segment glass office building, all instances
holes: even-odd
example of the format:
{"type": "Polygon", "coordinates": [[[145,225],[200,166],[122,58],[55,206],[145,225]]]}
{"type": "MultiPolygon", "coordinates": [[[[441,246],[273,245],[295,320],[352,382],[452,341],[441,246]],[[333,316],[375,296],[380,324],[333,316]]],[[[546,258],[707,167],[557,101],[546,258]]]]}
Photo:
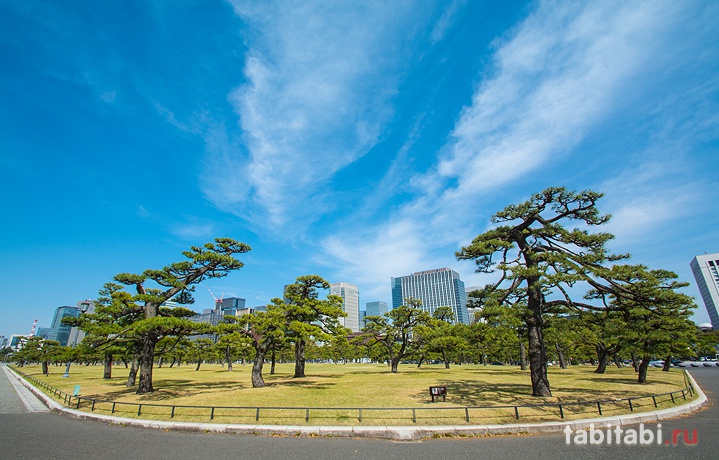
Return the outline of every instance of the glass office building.
{"type": "Polygon", "coordinates": [[[711,322],[714,330],[719,330],[719,314],[717,310],[719,306],[719,253],[715,253],[696,256],[691,262],[690,265],[711,322]]]}
{"type": "Polygon", "coordinates": [[[404,304],[406,298],[412,298],[421,300],[423,309],[431,314],[439,307],[446,306],[452,308],[457,322],[469,325],[469,318],[466,306],[467,298],[464,283],[460,278],[458,273],[448,268],[442,268],[418,272],[409,275],[395,278],[391,278],[392,298],[392,308],[395,309],[404,304]]]}

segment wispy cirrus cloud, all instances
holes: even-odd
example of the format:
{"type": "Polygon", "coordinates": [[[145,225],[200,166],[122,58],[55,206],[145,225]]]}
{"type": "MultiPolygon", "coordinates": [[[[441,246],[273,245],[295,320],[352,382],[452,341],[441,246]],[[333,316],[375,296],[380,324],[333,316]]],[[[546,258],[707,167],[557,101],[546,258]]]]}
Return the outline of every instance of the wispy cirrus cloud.
{"type": "Polygon", "coordinates": [[[203,188],[210,201],[222,208],[251,219],[264,226],[281,227],[290,221],[311,220],[330,204],[322,185],[339,170],[363,156],[377,142],[393,112],[392,102],[404,61],[402,45],[418,15],[412,2],[334,4],[323,2],[306,2],[291,4],[244,2],[235,1],[233,5],[236,12],[254,31],[247,40],[248,48],[244,71],[245,82],[228,96],[239,118],[240,138],[233,143],[218,133],[211,136],[205,178],[217,172],[229,173],[238,178],[234,185],[229,181],[219,189],[205,180],[203,188]]]}
{"type": "MultiPolygon", "coordinates": [[[[452,263],[452,250],[470,241],[472,236],[482,231],[488,217],[482,206],[506,205],[515,198],[495,199],[497,193],[515,187],[514,193],[524,199],[534,190],[525,190],[521,183],[525,177],[546,185],[559,185],[572,174],[549,181],[537,180],[537,171],[582,154],[581,143],[609,119],[622,116],[629,99],[642,104],[658,95],[642,86],[656,84],[676,69],[663,67],[668,61],[685,59],[676,41],[686,15],[682,4],[654,2],[612,2],[590,3],[541,2],[512,32],[495,44],[494,69],[478,86],[471,103],[460,115],[450,138],[437,157],[436,168],[414,177],[412,182],[416,195],[414,201],[402,207],[388,222],[358,236],[355,229],[327,239],[325,249],[330,255],[341,258],[348,248],[360,255],[353,268],[345,267],[345,272],[362,272],[362,265],[372,260],[391,261],[406,259],[409,250],[414,263],[442,260],[435,255],[441,251],[446,263],[452,263]],[[396,228],[414,228],[424,236],[420,238],[392,231],[396,228]],[[404,244],[413,241],[411,250],[404,244]]],[[[617,210],[637,229],[643,220],[661,215],[646,208],[646,203],[637,202],[617,210]]],[[[690,194],[674,196],[675,209],[692,201],[690,194]]],[[[414,269],[437,268],[431,266],[403,265],[414,269]]],[[[668,210],[666,221],[677,217],[668,210]]],[[[354,264],[351,258],[343,258],[348,265],[354,264]]],[[[630,232],[630,224],[626,224],[625,231],[630,232]]],[[[628,158],[635,153],[623,152],[628,158]]]]}
{"type": "Polygon", "coordinates": [[[455,181],[458,185],[443,189],[444,198],[452,201],[465,199],[513,182],[552,161],[560,160],[576,146],[596,124],[604,119],[634,84],[634,78],[647,70],[648,63],[663,43],[662,37],[665,27],[674,21],[671,4],[661,5],[656,2],[634,3],[598,3],[590,4],[545,2],[518,27],[511,39],[499,44],[495,57],[495,77],[484,81],[459,120],[446,151],[440,156],[437,173],[426,174],[418,184],[455,181]]]}

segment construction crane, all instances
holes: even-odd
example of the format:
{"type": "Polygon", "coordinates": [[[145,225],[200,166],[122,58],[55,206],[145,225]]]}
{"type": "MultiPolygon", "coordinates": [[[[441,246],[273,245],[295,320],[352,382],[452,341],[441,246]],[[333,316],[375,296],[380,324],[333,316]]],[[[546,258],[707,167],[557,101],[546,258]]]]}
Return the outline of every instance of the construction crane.
{"type": "Polygon", "coordinates": [[[215,309],[220,311],[221,307],[223,301],[224,293],[223,291],[219,299],[216,297],[210,289],[209,287],[207,288],[210,293],[215,301],[215,309]]]}
{"type": "Polygon", "coordinates": [[[29,337],[33,337],[35,336],[35,332],[37,327],[38,320],[36,319],[33,324],[30,332],[29,337]]]}

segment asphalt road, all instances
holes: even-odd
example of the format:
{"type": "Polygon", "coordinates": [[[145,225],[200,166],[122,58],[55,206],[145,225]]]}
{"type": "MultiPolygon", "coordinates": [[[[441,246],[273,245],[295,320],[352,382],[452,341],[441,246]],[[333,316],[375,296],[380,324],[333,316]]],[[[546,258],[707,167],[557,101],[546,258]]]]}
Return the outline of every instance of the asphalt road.
{"type": "MultiPolygon", "coordinates": [[[[670,459],[719,458],[719,408],[715,403],[719,395],[719,368],[692,368],[690,371],[709,398],[711,403],[703,410],[692,415],[661,423],[662,444],[636,445],[617,444],[614,430],[611,446],[606,441],[606,428],[602,430],[603,443],[580,445],[573,443],[577,433],[569,434],[570,444],[566,443],[567,435],[563,433],[544,435],[521,436],[513,435],[466,439],[462,438],[434,439],[417,442],[396,442],[384,440],[333,438],[290,438],[241,435],[174,432],[109,425],[46,412],[29,412],[8,382],[4,372],[0,372],[0,459],[64,459],[68,458],[93,459],[133,458],[138,459],[274,459],[279,458],[300,459],[482,459],[486,458],[529,459],[603,459],[607,458],[670,459]],[[689,436],[690,445],[683,443],[684,429],[689,436]],[[673,445],[672,435],[678,429],[677,445],[673,445]]],[[[658,435],[658,424],[645,425],[644,440],[658,435]]],[[[594,441],[599,441],[599,433],[594,433],[594,441]]],[[[626,441],[626,432],[619,436],[626,441]]]]}

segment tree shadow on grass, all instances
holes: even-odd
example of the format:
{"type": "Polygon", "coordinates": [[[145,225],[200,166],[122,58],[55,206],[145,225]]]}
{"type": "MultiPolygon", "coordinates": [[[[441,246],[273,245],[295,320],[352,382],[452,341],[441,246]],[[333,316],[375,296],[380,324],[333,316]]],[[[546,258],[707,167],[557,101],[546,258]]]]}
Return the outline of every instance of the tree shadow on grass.
{"type": "MultiPolygon", "coordinates": [[[[464,406],[487,406],[545,404],[555,404],[566,400],[577,401],[588,399],[589,390],[569,388],[553,388],[554,393],[561,393],[562,397],[533,397],[531,384],[491,383],[474,380],[446,380],[438,382],[437,386],[445,386],[447,390],[446,402],[464,406]]],[[[431,397],[428,388],[411,396],[431,405],[431,397]]]]}

